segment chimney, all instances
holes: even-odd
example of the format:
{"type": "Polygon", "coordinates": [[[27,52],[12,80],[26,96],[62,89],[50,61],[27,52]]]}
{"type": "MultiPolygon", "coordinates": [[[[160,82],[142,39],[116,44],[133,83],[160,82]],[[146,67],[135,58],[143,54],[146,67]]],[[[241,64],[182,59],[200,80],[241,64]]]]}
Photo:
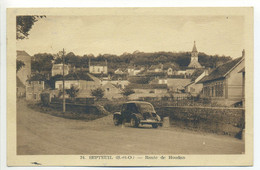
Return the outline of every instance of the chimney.
{"type": "Polygon", "coordinates": [[[245,49],[243,49],[242,52],[242,57],[245,57],[245,49]]]}
{"type": "Polygon", "coordinates": [[[209,72],[209,70],[207,69],[205,69],[205,76],[208,76],[209,72]]]}

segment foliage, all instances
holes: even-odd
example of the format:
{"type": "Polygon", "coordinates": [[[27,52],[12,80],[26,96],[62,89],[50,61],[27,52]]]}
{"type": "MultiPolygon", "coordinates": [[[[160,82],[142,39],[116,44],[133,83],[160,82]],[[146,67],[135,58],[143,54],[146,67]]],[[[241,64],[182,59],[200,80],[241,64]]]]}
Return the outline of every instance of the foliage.
{"type": "Polygon", "coordinates": [[[31,65],[31,68],[33,72],[51,72],[52,66],[52,62],[54,58],[52,54],[42,53],[37,53],[39,54],[35,54],[33,57],[31,65]]]}
{"type": "MultiPolygon", "coordinates": [[[[84,67],[88,67],[89,62],[90,58],[92,62],[98,62],[108,60],[109,69],[114,70],[118,68],[126,68],[130,65],[149,67],[151,65],[155,65],[160,63],[164,64],[165,63],[177,63],[181,69],[185,69],[189,65],[190,61],[190,56],[191,56],[190,52],[159,52],[147,53],[137,51],[133,53],[125,53],[121,55],[107,54],[99,54],[97,57],[91,54],[80,56],[76,55],[71,52],[65,55],[65,63],[79,68],[84,67]]],[[[218,62],[224,63],[232,59],[228,56],[208,55],[204,53],[199,53],[199,61],[201,65],[206,67],[215,68],[218,62]]],[[[55,63],[61,63],[63,59],[59,58],[55,58],[55,63]]]]}
{"type": "Polygon", "coordinates": [[[16,60],[16,72],[18,72],[21,68],[25,66],[24,62],[20,60],[16,60]]]}
{"type": "Polygon", "coordinates": [[[102,88],[98,88],[96,89],[91,91],[92,96],[95,96],[98,100],[102,98],[103,98],[104,94],[104,90],[102,88]]]}
{"type": "Polygon", "coordinates": [[[61,79],[63,76],[58,74],[59,75],[56,75],[49,78],[51,79],[47,80],[46,79],[46,84],[47,84],[51,87],[49,88],[55,89],[55,83],[56,81],[61,79]]]}
{"type": "Polygon", "coordinates": [[[45,16],[39,16],[33,15],[35,16],[17,16],[16,19],[16,37],[17,41],[18,39],[22,40],[23,39],[28,38],[29,34],[29,32],[34,24],[36,22],[41,18],[47,17],[45,16]]]}
{"type": "Polygon", "coordinates": [[[132,89],[126,87],[123,91],[122,94],[127,97],[132,94],[135,93],[132,89]]]}
{"type": "Polygon", "coordinates": [[[71,99],[76,97],[78,92],[79,92],[79,89],[73,86],[72,85],[70,89],[66,89],[66,93],[68,94],[71,99]]]}

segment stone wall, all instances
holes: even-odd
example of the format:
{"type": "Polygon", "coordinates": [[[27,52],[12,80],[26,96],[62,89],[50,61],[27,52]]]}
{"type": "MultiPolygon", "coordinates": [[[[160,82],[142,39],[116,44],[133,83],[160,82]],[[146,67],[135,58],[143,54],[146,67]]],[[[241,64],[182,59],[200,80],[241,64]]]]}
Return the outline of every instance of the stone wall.
{"type": "Polygon", "coordinates": [[[174,127],[174,126],[199,131],[209,132],[219,134],[223,134],[233,136],[241,139],[242,131],[245,126],[245,110],[241,108],[230,108],[208,107],[191,107],[187,106],[185,107],[163,107],[157,109],[157,113],[162,117],[169,117],[170,121],[170,125],[174,127]]]}

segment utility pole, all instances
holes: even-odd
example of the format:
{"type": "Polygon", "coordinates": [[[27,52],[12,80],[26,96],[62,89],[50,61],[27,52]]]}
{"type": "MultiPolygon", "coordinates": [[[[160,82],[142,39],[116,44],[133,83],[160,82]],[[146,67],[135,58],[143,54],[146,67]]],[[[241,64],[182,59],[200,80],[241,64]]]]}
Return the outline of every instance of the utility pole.
{"type": "Polygon", "coordinates": [[[65,113],[66,109],[66,104],[65,101],[66,103],[65,98],[65,82],[64,73],[65,75],[64,70],[65,56],[65,52],[63,47],[62,55],[63,61],[63,113],[65,113]]]}

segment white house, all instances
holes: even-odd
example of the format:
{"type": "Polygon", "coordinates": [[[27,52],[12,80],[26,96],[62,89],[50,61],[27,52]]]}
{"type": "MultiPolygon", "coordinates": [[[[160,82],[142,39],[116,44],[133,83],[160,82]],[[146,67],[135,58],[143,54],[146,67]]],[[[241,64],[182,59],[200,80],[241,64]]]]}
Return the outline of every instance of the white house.
{"type": "Polygon", "coordinates": [[[91,59],[89,62],[89,73],[96,74],[108,74],[108,69],[107,60],[104,62],[91,62],[91,59]]]}
{"type": "MultiPolygon", "coordinates": [[[[52,76],[59,75],[63,75],[63,64],[53,64],[52,71],[52,76]]],[[[65,64],[64,67],[64,75],[68,75],[69,73],[69,66],[65,64]]]]}

